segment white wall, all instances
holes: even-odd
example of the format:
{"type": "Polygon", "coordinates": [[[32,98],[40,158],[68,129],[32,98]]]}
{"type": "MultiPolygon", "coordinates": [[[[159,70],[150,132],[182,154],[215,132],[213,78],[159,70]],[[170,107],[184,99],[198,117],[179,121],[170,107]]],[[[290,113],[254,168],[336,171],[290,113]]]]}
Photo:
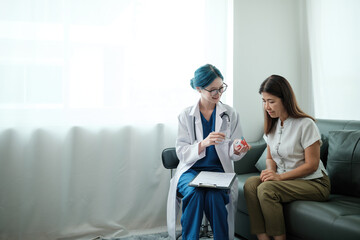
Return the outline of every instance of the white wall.
{"type": "Polygon", "coordinates": [[[307,48],[304,43],[306,39],[303,26],[303,3],[299,0],[288,1],[286,0],[234,0],[234,107],[239,111],[244,134],[248,141],[254,141],[260,139],[263,133],[263,116],[261,95],[258,94],[258,90],[262,81],[272,74],[276,74],[284,76],[291,84],[294,90],[301,108],[308,113],[312,114],[310,107],[312,100],[309,96],[309,92],[307,60],[307,48]]]}

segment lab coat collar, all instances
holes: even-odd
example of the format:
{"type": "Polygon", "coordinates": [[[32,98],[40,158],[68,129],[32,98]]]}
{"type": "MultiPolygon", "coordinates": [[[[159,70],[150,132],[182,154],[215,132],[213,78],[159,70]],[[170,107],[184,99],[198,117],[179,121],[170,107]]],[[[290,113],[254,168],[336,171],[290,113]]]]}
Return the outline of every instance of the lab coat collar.
{"type": "Polygon", "coordinates": [[[199,99],[198,103],[193,106],[191,110],[189,115],[191,116],[200,117],[200,113],[199,108],[200,101],[199,99]]]}
{"type": "MultiPolygon", "coordinates": [[[[222,116],[224,112],[228,111],[227,110],[224,105],[220,102],[219,101],[216,105],[216,118],[215,125],[216,123],[215,130],[215,131],[219,131],[222,124],[223,120],[222,116]]],[[[200,111],[199,109],[200,99],[197,104],[193,106],[191,110],[189,115],[195,117],[195,123],[200,130],[201,122],[200,111]]]]}
{"type": "Polygon", "coordinates": [[[222,117],[223,113],[226,112],[226,109],[223,104],[219,102],[220,103],[217,103],[216,109],[216,113],[215,130],[217,132],[219,132],[224,120],[222,117]]]}

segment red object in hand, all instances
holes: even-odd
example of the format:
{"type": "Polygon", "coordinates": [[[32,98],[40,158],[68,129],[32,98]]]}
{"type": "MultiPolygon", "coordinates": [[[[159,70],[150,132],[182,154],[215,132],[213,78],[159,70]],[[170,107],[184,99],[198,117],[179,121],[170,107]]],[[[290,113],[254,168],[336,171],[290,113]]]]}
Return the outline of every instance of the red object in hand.
{"type": "Polygon", "coordinates": [[[237,147],[239,146],[243,147],[247,146],[248,147],[249,146],[245,140],[244,137],[241,137],[241,140],[237,140],[235,143],[236,148],[237,147]]]}
{"type": "Polygon", "coordinates": [[[243,136],[241,139],[241,142],[240,143],[244,146],[248,146],[247,142],[245,140],[243,136]]]}

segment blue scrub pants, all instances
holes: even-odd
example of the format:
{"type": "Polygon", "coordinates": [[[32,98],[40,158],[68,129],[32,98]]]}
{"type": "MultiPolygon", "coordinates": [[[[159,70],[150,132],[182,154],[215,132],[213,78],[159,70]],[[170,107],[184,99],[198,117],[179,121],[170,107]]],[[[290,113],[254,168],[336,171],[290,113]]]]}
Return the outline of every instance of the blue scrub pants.
{"type": "Polygon", "coordinates": [[[198,173],[197,171],[190,169],[181,175],[178,184],[178,192],[183,196],[182,201],[182,215],[181,219],[182,231],[182,239],[186,240],[189,239],[199,239],[199,233],[204,211],[213,232],[214,239],[224,240],[229,238],[227,217],[228,215],[226,206],[229,202],[229,197],[227,190],[223,190],[210,188],[192,187],[187,185],[198,173]]]}

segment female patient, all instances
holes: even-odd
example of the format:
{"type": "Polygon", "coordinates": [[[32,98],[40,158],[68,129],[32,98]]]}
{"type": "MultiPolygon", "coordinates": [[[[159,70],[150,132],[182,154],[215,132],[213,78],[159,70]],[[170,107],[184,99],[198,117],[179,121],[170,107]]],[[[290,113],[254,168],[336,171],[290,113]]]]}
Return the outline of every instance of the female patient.
{"type": "Polygon", "coordinates": [[[286,239],[282,203],[285,203],[297,200],[304,200],[323,201],[327,200],[330,190],[330,183],[324,167],[320,159],[320,154],[321,136],[313,118],[301,111],[297,104],[292,88],[286,79],[277,75],[272,75],[261,84],[259,92],[262,96],[264,108],[264,130],[267,137],[267,156],[266,163],[267,169],[262,171],[259,177],[252,177],[247,180],[244,186],[244,191],[249,213],[251,228],[251,232],[257,235],[258,239],[269,239],[271,235],[275,240],[280,239],[286,239]]]}
{"type": "Polygon", "coordinates": [[[224,190],[209,188],[197,188],[188,186],[189,182],[201,171],[228,172],[234,172],[233,161],[239,160],[250,147],[235,147],[234,140],[242,137],[242,131],[239,122],[239,115],[233,108],[219,101],[227,86],[223,81],[223,76],[215,66],[208,64],[196,70],[194,77],[191,81],[191,85],[200,95],[200,100],[193,106],[186,108],[178,117],[178,134],[176,142],[176,152],[180,161],[175,174],[171,180],[168,198],[167,221],[170,238],[175,238],[175,222],[180,200],[176,195],[182,196],[182,215],[181,219],[182,231],[182,239],[199,239],[200,226],[204,211],[213,231],[214,239],[234,239],[234,218],[237,196],[237,184],[233,184],[230,193],[224,190]]]}

